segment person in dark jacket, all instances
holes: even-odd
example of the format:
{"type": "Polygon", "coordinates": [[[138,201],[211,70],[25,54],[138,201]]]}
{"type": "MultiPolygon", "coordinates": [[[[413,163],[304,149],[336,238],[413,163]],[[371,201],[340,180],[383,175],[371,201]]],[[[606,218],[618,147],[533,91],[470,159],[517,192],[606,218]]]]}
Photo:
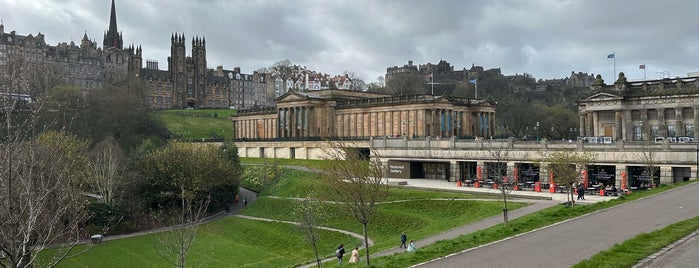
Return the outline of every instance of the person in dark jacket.
{"type": "Polygon", "coordinates": [[[345,244],[340,244],[337,249],[336,252],[336,256],[338,259],[338,263],[336,264],[340,265],[342,263],[342,259],[345,252],[344,245],[345,244]]]}

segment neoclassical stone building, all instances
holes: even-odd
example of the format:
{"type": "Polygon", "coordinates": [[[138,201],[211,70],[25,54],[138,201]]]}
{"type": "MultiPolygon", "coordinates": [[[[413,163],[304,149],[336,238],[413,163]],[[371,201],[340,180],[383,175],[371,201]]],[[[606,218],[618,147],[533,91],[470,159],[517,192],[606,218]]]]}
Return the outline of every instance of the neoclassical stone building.
{"type": "Polygon", "coordinates": [[[616,82],[612,85],[605,85],[599,75],[592,86],[593,94],[578,102],[578,111],[580,118],[580,135],[587,137],[609,137],[613,140],[634,141],[659,141],[666,139],[671,142],[683,142],[693,140],[699,140],[698,133],[694,131],[695,126],[699,124],[699,77],[670,78],[630,82],[626,80],[625,75],[621,72],[616,82]]]}
{"type": "Polygon", "coordinates": [[[313,140],[326,139],[367,140],[371,137],[428,137],[439,138],[458,137],[462,138],[487,137],[494,135],[495,103],[485,100],[426,95],[396,96],[345,90],[322,90],[310,92],[289,92],[276,99],[276,108],[247,110],[242,110],[231,119],[234,123],[236,140],[313,140]]]}

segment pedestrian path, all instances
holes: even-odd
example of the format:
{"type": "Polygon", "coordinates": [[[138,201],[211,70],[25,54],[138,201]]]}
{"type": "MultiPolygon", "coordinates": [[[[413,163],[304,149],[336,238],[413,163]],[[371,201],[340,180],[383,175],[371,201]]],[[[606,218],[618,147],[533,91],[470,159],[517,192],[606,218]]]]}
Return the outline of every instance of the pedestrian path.
{"type": "MultiPolygon", "coordinates": [[[[553,206],[568,201],[568,196],[564,193],[557,193],[526,191],[510,191],[509,196],[513,201],[526,202],[531,204],[527,206],[516,210],[509,211],[508,216],[509,220],[513,220],[518,218],[553,206]]],[[[400,187],[420,189],[456,191],[471,192],[485,194],[501,195],[501,189],[467,187],[459,186],[454,182],[449,182],[441,180],[419,179],[388,179],[388,185],[400,185],[400,187]]],[[[462,235],[476,232],[503,223],[503,215],[497,215],[486,219],[459,227],[436,235],[416,240],[414,242],[418,248],[429,245],[441,240],[453,239],[462,235]]],[[[593,195],[586,196],[586,200],[576,201],[576,204],[587,204],[610,200],[616,198],[606,196],[593,195]]],[[[396,243],[396,247],[376,253],[370,255],[372,258],[391,255],[397,253],[403,252],[406,250],[399,248],[399,243],[396,243]]],[[[315,262],[298,267],[312,267],[317,266],[315,262]]],[[[335,261],[335,258],[325,258],[322,262],[335,261]]]]}
{"type": "MultiPolygon", "coordinates": [[[[477,187],[458,186],[456,182],[451,182],[443,180],[427,179],[393,179],[389,178],[387,182],[391,185],[399,185],[404,187],[430,189],[468,192],[494,194],[501,194],[501,190],[485,187],[475,188],[477,187]]],[[[551,193],[546,189],[539,192],[528,190],[510,191],[509,195],[516,198],[522,198],[545,199],[551,200],[559,202],[564,202],[568,201],[568,194],[562,193],[551,193]]],[[[612,196],[585,195],[585,200],[577,201],[575,202],[588,203],[593,203],[610,200],[617,197],[612,196]]]]}

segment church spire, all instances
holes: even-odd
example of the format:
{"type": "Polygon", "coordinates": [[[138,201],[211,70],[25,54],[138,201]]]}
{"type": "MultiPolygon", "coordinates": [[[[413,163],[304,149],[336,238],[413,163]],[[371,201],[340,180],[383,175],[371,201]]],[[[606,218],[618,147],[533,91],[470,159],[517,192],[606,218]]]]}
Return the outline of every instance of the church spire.
{"type": "Polygon", "coordinates": [[[112,0],[111,4],[110,21],[109,28],[104,38],[103,47],[108,49],[108,47],[122,49],[123,41],[120,33],[118,32],[117,27],[116,13],[115,4],[115,0],[112,0]]]}

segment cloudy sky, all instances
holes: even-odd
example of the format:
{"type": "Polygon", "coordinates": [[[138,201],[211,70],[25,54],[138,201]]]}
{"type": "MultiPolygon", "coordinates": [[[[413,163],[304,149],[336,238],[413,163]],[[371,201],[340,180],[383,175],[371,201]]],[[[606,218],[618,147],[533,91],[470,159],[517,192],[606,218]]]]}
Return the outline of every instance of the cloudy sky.
{"type": "MultiPolygon", "coordinates": [[[[237,1],[219,0],[116,0],[118,28],[123,34],[125,44],[142,45],[144,59],[157,60],[161,69],[166,69],[172,32],[185,33],[189,56],[192,35],[206,37],[208,67],[223,65],[225,69],[240,67],[245,74],[285,59],[317,71],[333,75],[351,71],[369,83],[385,73],[387,67],[404,65],[411,59],[415,64],[436,63],[443,59],[451,63],[456,69],[469,68],[473,64],[489,68],[501,68],[504,74],[528,73],[539,79],[561,78],[569,75],[571,71],[601,74],[608,83],[615,70],[625,72],[628,79],[643,79],[644,73],[638,66],[645,63],[647,78],[683,76],[699,70],[699,34],[698,21],[699,1],[679,1],[637,0],[619,1],[597,0],[574,1],[558,0],[511,0],[430,1],[400,0],[393,1],[357,0],[330,1],[248,0],[237,1]],[[606,57],[615,52],[614,60],[606,57]]],[[[85,32],[101,46],[109,22],[110,0],[0,0],[0,15],[7,33],[13,30],[22,35],[43,33],[50,45],[73,40],[79,42],[85,32]]]]}

